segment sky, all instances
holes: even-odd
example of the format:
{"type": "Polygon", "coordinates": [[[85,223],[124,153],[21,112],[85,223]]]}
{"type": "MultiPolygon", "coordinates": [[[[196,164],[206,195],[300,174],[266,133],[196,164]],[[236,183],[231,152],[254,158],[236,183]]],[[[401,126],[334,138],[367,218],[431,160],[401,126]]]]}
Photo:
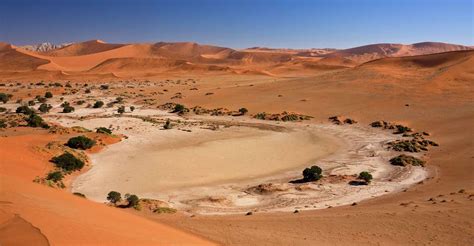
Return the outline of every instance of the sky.
{"type": "Polygon", "coordinates": [[[470,45],[474,45],[474,0],[0,0],[0,41],[20,45],[48,42],[57,43],[84,41],[94,39],[100,39],[110,43],[129,43],[171,41],[189,41],[235,48],[259,47],[290,48],[346,48],[375,43],[413,43],[427,41],[434,41],[470,45]]]}

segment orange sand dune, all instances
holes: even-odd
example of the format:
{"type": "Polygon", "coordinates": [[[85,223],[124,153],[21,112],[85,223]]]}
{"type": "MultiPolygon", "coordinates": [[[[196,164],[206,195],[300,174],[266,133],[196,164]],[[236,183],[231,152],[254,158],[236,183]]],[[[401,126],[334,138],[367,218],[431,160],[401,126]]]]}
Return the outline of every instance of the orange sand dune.
{"type": "Polygon", "coordinates": [[[91,40],[86,42],[76,43],[57,49],[53,50],[43,53],[44,55],[51,56],[76,56],[85,55],[89,54],[102,52],[110,50],[124,46],[123,44],[109,44],[104,42],[100,40],[91,40]]]}
{"type": "Polygon", "coordinates": [[[6,243],[16,239],[15,245],[27,244],[28,240],[42,237],[38,231],[53,245],[91,245],[95,244],[110,245],[213,245],[198,237],[177,230],[161,224],[150,221],[118,209],[95,203],[73,195],[68,192],[51,188],[31,182],[35,176],[43,176],[52,165],[47,161],[49,157],[35,150],[36,146],[40,147],[45,146],[49,141],[57,140],[57,136],[49,134],[42,130],[20,129],[10,137],[0,139],[0,153],[2,160],[0,175],[1,188],[0,221],[4,227],[0,226],[0,244],[6,243]],[[4,231],[13,231],[21,233],[25,237],[17,237],[19,234],[11,233],[5,234],[4,231]],[[22,217],[13,221],[14,215],[22,217]]]}

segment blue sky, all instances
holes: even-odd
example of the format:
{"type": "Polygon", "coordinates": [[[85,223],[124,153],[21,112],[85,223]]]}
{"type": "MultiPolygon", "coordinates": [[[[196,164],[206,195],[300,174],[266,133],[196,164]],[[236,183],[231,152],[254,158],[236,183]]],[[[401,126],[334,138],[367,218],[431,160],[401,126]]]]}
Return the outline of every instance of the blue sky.
{"type": "Polygon", "coordinates": [[[474,45],[473,0],[173,0],[0,0],[0,41],[21,45],[46,41],[56,43],[101,39],[110,43],[151,42],[164,41],[190,41],[236,48],[259,46],[301,48],[322,47],[345,48],[374,43],[412,43],[426,41],[435,41],[470,45],[474,45]]]}

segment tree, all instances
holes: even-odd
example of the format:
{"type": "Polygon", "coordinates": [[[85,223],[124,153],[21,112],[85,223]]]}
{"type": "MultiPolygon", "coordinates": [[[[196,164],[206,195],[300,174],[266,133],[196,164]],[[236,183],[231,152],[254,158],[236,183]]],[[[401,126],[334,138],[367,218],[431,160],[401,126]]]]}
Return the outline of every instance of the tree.
{"type": "Polygon", "coordinates": [[[107,200],[114,204],[116,204],[116,203],[121,201],[122,200],[121,195],[119,192],[114,191],[110,191],[107,196],[107,200]]]}
{"type": "Polygon", "coordinates": [[[44,97],[47,98],[52,98],[53,96],[53,94],[52,93],[48,91],[49,92],[46,92],[44,97]]]}
{"type": "Polygon", "coordinates": [[[74,155],[68,152],[66,152],[62,154],[62,155],[51,158],[51,162],[55,163],[58,168],[62,168],[63,170],[68,171],[80,170],[84,166],[84,162],[75,157],[74,155]]]}
{"type": "Polygon", "coordinates": [[[83,136],[79,136],[71,138],[70,138],[66,144],[68,147],[76,149],[80,149],[85,150],[90,148],[94,146],[96,142],[93,140],[87,137],[82,135],[83,136]]]}
{"type": "Polygon", "coordinates": [[[75,109],[75,108],[71,106],[68,104],[69,105],[65,105],[63,108],[63,111],[61,112],[66,113],[70,113],[76,110],[75,109]]]}
{"type": "Polygon", "coordinates": [[[367,184],[370,183],[373,178],[373,176],[368,172],[366,171],[364,171],[360,173],[358,177],[358,179],[360,179],[364,180],[367,184]]]}
{"type": "Polygon", "coordinates": [[[245,108],[240,108],[239,111],[241,114],[242,115],[244,115],[249,111],[245,108]]]}
{"type": "Polygon", "coordinates": [[[62,180],[64,176],[63,176],[62,172],[58,171],[54,171],[49,173],[48,174],[46,178],[46,180],[52,180],[53,182],[57,182],[62,180]]]}
{"type": "Polygon", "coordinates": [[[26,120],[28,126],[31,127],[36,127],[49,128],[49,125],[45,122],[44,121],[41,117],[33,113],[34,114],[30,114],[28,118],[26,120]]]}
{"type": "Polygon", "coordinates": [[[128,203],[128,207],[136,207],[139,203],[139,197],[133,194],[126,194],[125,196],[125,200],[126,199],[128,203]]]}
{"type": "Polygon", "coordinates": [[[125,106],[120,106],[117,110],[118,113],[121,114],[125,113],[125,106]]]}
{"type": "Polygon", "coordinates": [[[38,109],[40,112],[44,113],[48,113],[49,111],[52,107],[50,104],[46,104],[44,103],[40,105],[38,109]]]}
{"type": "Polygon", "coordinates": [[[16,109],[16,113],[20,113],[22,114],[29,115],[34,114],[34,109],[31,108],[25,105],[21,106],[20,106],[16,109]]]}
{"type": "Polygon", "coordinates": [[[1,93],[0,94],[0,102],[7,103],[10,99],[12,96],[11,94],[1,93]]]}
{"type": "Polygon", "coordinates": [[[176,113],[180,114],[184,113],[186,109],[184,105],[180,104],[176,104],[174,110],[173,109],[172,113],[176,113]]]}
{"type": "Polygon", "coordinates": [[[104,102],[102,101],[96,101],[93,106],[93,108],[101,108],[104,104],[104,102]]]}
{"type": "Polygon", "coordinates": [[[315,165],[311,167],[304,169],[303,174],[303,179],[306,181],[315,181],[319,180],[322,176],[322,169],[319,167],[315,165]]]}
{"type": "Polygon", "coordinates": [[[132,113],[135,109],[135,107],[134,106],[130,106],[130,110],[132,113]]]}

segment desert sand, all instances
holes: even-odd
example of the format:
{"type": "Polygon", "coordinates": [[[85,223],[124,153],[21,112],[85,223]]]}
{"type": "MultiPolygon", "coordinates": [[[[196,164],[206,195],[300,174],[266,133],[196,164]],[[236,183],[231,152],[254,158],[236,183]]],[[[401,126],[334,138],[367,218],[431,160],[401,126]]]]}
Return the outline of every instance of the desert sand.
{"type": "Polygon", "coordinates": [[[3,106],[14,111],[17,99],[30,100],[48,90],[54,93],[52,113],[42,115],[45,120],[67,126],[81,125],[89,129],[102,125],[130,137],[88,155],[92,161],[85,171],[77,174],[68,189],[54,189],[31,181],[37,176],[44,176],[52,167],[50,153],[38,151],[51,141],[65,141],[74,134],[52,134],[45,130],[17,127],[1,130],[1,213],[0,242],[6,245],[17,242],[22,234],[25,243],[68,245],[72,241],[81,244],[93,244],[99,241],[105,244],[177,244],[273,245],[364,245],[470,245],[474,240],[473,210],[474,170],[472,164],[473,87],[473,52],[466,47],[435,43],[407,45],[378,45],[338,51],[320,52],[254,49],[238,51],[226,48],[185,43],[130,44],[110,45],[93,40],[47,53],[32,52],[6,44],[0,46],[1,92],[13,94],[12,100],[3,106]],[[308,163],[317,163],[326,168],[325,173],[351,175],[370,167],[374,172],[375,182],[367,187],[369,196],[357,196],[347,183],[330,185],[326,196],[337,190],[340,196],[326,198],[304,193],[307,197],[299,200],[289,196],[278,199],[278,191],[263,199],[261,195],[249,194],[238,202],[213,204],[199,198],[210,188],[230,196],[265,181],[281,185],[298,176],[308,163]],[[387,158],[395,154],[379,144],[398,136],[389,132],[367,126],[376,119],[408,125],[418,132],[425,131],[441,146],[417,154],[428,163],[422,173],[409,170],[401,180],[383,181],[390,169],[387,158]],[[168,169],[151,182],[134,178],[145,173],[124,167],[113,168],[114,160],[134,157],[147,168],[163,169],[196,156],[195,164],[204,163],[203,168],[211,168],[220,163],[209,155],[198,154],[215,152],[230,159],[222,175],[201,177],[207,170],[195,170],[196,176],[176,176],[179,166],[168,169]],[[146,214],[136,211],[113,208],[103,204],[104,191],[116,187],[124,193],[130,191],[168,201],[180,210],[175,214],[146,214]],[[157,110],[157,106],[169,102],[208,108],[249,109],[248,116],[199,116],[182,119],[174,114],[157,110]],[[160,129],[165,118],[186,122],[215,121],[248,122],[289,128],[281,132],[238,125],[213,131],[191,124],[165,131],[160,129]],[[279,113],[285,111],[314,116],[311,120],[295,123],[279,123],[256,120],[249,117],[260,112],[279,113]],[[85,106],[101,97],[106,103],[122,95],[126,106],[136,105],[137,111],[119,116],[101,117],[106,114],[115,114],[116,108],[89,109],[85,106]],[[64,101],[87,100],[83,106],[74,104],[76,111],[69,115],[60,113],[59,95],[64,92],[64,101]],[[370,164],[353,163],[369,153],[362,146],[378,147],[381,159],[370,164]],[[358,120],[356,125],[333,125],[326,119],[336,114],[358,120]],[[267,153],[275,151],[275,169],[263,168],[254,163],[266,163],[258,153],[267,153]],[[140,132],[143,120],[138,117],[161,118],[149,131],[140,132]],[[232,150],[244,143],[248,162],[240,163],[232,150]],[[71,87],[46,88],[34,84],[41,80],[65,84],[70,81],[71,87]],[[90,193],[91,200],[73,196],[70,189],[90,193]],[[132,186],[124,184],[124,170],[130,172],[132,186]],[[106,181],[100,175],[118,175],[117,182],[106,181]],[[282,149],[287,141],[293,144],[284,151],[296,154],[286,158],[282,149]],[[126,143],[137,150],[130,156],[124,151],[126,143]],[[96,186],[106,186],[102,191],[87,186],[88,178],[96,186]],[[255,210],[255,197],[267,209],[255,210]],[[142,160],[160,160],[160,167],[142,160]],[[99,90],[98,86],[105,83],[111,87],[107,90],[99,90]],[[259,143],[265,147],[255,150],[250,143],[259,143]],[[298,201],[298,204],[282,205],[282,201],[298,201]],[[84,88],[93,86],[92,93],[84,94],[84,88]],[[339,160],[342,170],[330,165],[339,160]],[[132,143],[152,138],[149,143],[132,143]],[[252,216],[244,216],[247,210],[253,211],[252,216]],[[156,184],[161,189],[151,191],[156,184]],[[234,173],[243,166],[245,170],[234,173]]]}

